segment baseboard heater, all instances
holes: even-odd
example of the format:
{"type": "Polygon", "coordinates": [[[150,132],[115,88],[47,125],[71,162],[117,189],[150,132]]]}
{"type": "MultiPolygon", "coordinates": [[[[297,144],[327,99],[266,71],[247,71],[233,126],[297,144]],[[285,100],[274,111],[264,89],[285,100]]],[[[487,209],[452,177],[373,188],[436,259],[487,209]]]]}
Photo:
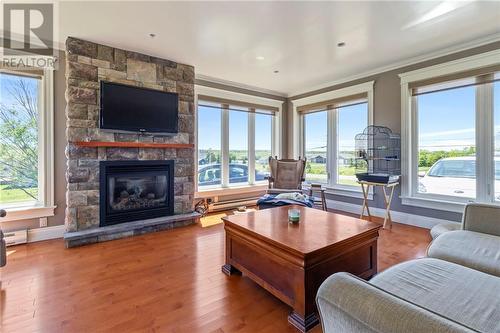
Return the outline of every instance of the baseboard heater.
{"type": "Polygon", "coordinates": [[[27,229],[24,229],[15,231],[8,232],[4,232],[4,238],[6,245],[6,246],[10,246],[27,243],[27,229]]]}
{"type": "Polygon", "coordinates": [[[259,197],[253,197],[251,198],[247,198],[235,200],[226,200],[209,204],[209,210],[210,212],[230,209],[232,208],[236,208],[240,206],[255,206],[259,197]]]}

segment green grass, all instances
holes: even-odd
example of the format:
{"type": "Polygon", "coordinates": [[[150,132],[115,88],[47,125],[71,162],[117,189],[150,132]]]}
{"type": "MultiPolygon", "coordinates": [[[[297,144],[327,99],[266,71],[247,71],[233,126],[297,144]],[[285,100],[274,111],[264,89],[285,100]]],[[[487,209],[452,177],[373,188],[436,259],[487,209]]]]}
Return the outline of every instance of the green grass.
{"type": "MultiPolygon", "coordinates": [[[[306,170],[306,179],[310,182],[316,182],[327,183],[327,177],[326,164],[318,163],[312,163],[308,162],[308,166],[306,170]]],[[[358,186],[355,176],[355,166],[340,166],[339,169],[339,178],[338,183],[344,185],[358,186]]]]}
{"type": "Polygon", "coordinates": [[[420,167],[419,165],[418,171],[421,172],[426,172],[431,168],[426,166],[424,167],[420,167]]]}
{"type": "MultiPolygon", "coordinates": [[[[33,201],[33,198],[20,189],[7,189],[8,185],[0,185],[0,204],[9,203],[28,201],[33,201]]],[[[38,188],[29,188],[31,189],[27,189],[27,191],[36,197],[38,192],[38,188]]]]}

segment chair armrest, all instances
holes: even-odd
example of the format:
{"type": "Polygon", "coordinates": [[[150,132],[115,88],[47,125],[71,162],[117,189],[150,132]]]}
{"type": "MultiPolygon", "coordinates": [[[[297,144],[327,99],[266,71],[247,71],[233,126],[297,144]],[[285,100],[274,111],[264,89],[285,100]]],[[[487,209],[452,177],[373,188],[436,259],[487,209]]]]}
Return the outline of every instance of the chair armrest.
{"type": "Polygon", "coordinates": [[[402,299],[348,273],[337,273],[326,279],[319,289],[316,300],[324,333],[345,332],[383,332],[387,333],[406,332],[422,333],[433,332],[473,332],[470,329],[440,315],[402,299]]]}
{"type": "Polygon", "coordinates": [[[484,204],[472,203],[471,204],[467,204],[464,210],[462,222],[462,226],[464,230],[472,231],[476,232],[489,234],[493,235],[500,236],[500,206],[484,204]]]}
{"type": "Polygon", "coordinates": [[[265,176],[265,179],[268,180],[268,188],[271,189],[272,187],[273,182],[274,184],[274,178],[270,176],[265,176]]]}

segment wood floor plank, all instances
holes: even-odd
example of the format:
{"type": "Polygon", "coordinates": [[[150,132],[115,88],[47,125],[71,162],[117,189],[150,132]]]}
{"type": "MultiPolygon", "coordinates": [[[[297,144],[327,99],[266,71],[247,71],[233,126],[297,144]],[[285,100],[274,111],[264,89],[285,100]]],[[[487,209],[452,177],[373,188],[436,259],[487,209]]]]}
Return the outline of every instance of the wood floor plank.
{"type": "MultiPolygon", "coordinates": [[[[290,308],[244,276],[227,276],[221,272],[224,256],[224,236],[222,223],[205,227],[197,225],[135,237],[70,249],[65,249],[62,239],[9,247],[8,265],[0,270],[0,329],[1,333],[22,332],[165,332],[175,333],[192,332],[236,333],[271,332],[298,332],[286,321],[290,308]]],[[[430,239],[428,230],[395,223],[391,231],[385,230],[380,231],[378,266],[380,271],[400,262],[424,256],[430,239]]],[[[311,333],[321,333],[321,327],[315,327],[311,333]]]]}

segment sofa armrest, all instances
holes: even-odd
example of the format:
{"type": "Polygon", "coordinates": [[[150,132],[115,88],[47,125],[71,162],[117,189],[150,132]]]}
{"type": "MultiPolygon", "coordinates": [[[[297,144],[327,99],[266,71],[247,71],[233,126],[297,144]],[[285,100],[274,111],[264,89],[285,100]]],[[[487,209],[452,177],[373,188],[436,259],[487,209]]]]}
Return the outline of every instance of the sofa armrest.
{"type": "Polygon", "coordinates": [[[338,273],[329,277],[319,288],[316,300],[324,333],[343,332],[383,332],[387,333],[406,332],[422,333],[433,332],[472,332],[474,331],[440,315],[400,298],[348,273],[338,273]]]}
{"type": "Polygon", "coordinates": [[[462,224],[464,230],[472,231],[476,232],[489,234],[497,236],[500,236],[500,206],[484,204],[473,203],[467,204],[464,210],[462,224]]]}

